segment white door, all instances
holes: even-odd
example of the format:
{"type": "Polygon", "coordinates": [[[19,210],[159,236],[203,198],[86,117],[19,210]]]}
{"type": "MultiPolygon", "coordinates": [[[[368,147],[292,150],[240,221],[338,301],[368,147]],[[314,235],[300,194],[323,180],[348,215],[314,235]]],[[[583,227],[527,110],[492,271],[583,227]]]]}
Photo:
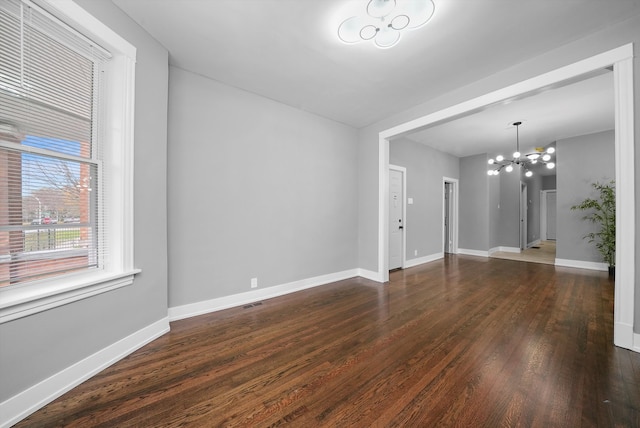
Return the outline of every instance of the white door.
{"type": "Polygon", "coordinates": [[[403,172],[395,169],[390,169],[389,172],[389,261],[389,270],[401,268],[403,262],[402,257],[403,253],[404,229],[404,220],[403,216],[404,198],[403,184],[404,178],[403,172]]]}
{"type": "Polygon", "coordinates": [[[556,196],[556,192],[547,192],[546,209],[547,211],[546,216],[547,220],[546,224],[547,228],[546,238],[549,240],[556,240],[556,209],[557,203],[556,196]]]}

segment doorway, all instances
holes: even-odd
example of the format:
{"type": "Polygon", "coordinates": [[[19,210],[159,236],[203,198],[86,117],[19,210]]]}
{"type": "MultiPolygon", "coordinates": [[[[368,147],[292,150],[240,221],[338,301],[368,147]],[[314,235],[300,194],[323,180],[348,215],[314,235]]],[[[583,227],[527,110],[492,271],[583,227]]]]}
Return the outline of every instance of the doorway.
{"type": "Polygon", "coordinates": [[[389,168],[389,265],[388,270],[404,268],[405,252],[404,238],[405,234],[405,196],[406,168],[390,165],[389,168]]]}
{"type": "Polygon", "coordinates": [[[443,177],[443,253],[457,254],[458,217],[458,213],[457,209],[458,205],[458,180],[453,178],[443,177]]]}
{"type": "Polygon", "coordinates": [[[378,281],[388,282],[389,203],[388,186],[389,145],[391,140],[442,122],[480,111],[487,106],[508,101],[534,92],[581,79],[604,68],[613,66],[614,77],[616,177],[616,222],[619,226],[616,235],[616,263],[614,321],[614,345],[634,350],[634,340],[640,341],[640,337],[634,339],[635,289],[635,219],[636,215],[635,196],[635,164],[633,82],[634,66],[633,44],[629,44],[610,50],[523,81],[381,131],[378,140],[378,281]]]}

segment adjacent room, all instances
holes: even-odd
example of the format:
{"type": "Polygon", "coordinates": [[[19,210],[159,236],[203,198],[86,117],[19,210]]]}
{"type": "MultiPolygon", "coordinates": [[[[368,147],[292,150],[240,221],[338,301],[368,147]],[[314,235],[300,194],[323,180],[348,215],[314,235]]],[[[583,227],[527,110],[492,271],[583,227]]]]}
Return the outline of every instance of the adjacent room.
{"type": "Polygon", "coordinates": [[[531,0],[325,0],[0,0],[0,329],[0,427],[59,426],[635,426],[640,419],[640,290],[637,183],[640,89],[640,3],[636,0],[542,2],[531,0]]]}

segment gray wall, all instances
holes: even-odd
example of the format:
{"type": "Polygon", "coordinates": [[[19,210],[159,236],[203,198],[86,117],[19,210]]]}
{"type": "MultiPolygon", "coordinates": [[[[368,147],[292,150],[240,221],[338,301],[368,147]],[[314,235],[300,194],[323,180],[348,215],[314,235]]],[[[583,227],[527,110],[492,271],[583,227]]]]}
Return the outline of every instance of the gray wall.
{"type": "Polygon", "coordinates": [[[533,177],[523,177],[522,179],[527,185],[527,244],[531,244],[540,239],[540,192],[542,189],[543,176],[534,173],[533,177]]]}
{"type": "Polygon", "coordinates": [[[586,198],[598,196],[592,191],[591,182],[607,182],[615,179],[615,153],[614,140],[615,136],[613,131],[598,133],[561,140],[557,141],[557,243],[556,258],[563,259],[596,262],[603,262],[602,257],[593,244],[581,238],[586,234],[592,231],[599,231],[596,226],[581,219],[585,213],[578,211],[571,211],[570,207],[579,203],[586,198]]]}
{"type": "MultiPolygon", "coordinates": [[[[479,71],[471,78],[467,79],[467,84],[461,84],[455,89],[439,97],[427,100],[423,103],[379,121],[359,130],[359,189],[358,206],[359,218],[358,225],[359,237],[358,266],[373,271],[378,271],[378,137],[380,132],[389,128],[503,88],[629,43],[633,42],[636,53],[634,60],[634,101],[636,106],[640,105],[640,61],[637,54],[638,44],[640,44],[640,17],[632,17],[628,20],[602,29],[575,41],[543,53],[521,63],[502,66],[496,71],[488,72],[479,71]]],[[[634,332],[640,332],[640,285],[640,269],[636,273],[635,285],[634,332]]],[[[635,130],[640,129],[640,115],[636,114],[634,121],[635,130]]],[[[640,164],[640,150],[635,150],[635,164],[640,164]]],[[[636,187],[640,189],[640,174],[635,173],[636,187]]],[[[636,197],[636,211],[640,213],[640,197],[636,197]]],[[[640,267],[640,250],[636,254],[636,265],[640,267]]],[[[636,228],[640,231],[640,216],[636,216],[636,228]]],[[[635,132],[636,146],[640,140],[640,133],[635,132]]],[[[636,236],[636,247],[640,247],[640,235],[636,236]]]]}
{"type": "MultiPolygon", "coordinates": [[[[540,190],[556,190],[557,188],[557,175],[550,175],[548,176],[543,176],[542,179],[542,189],[540,190]]],[[[556,173],[557,174],[557,170],[556,173]]]]}
{"type": "Polygon", "coordinates": [[[76,0],[80,5],[137,47],[135,127],[135,194],[134,198],[135,220],[135,267],[142,269],[132,285],[0,325],[0,403],[16,394],[125,337],[167,316],[166,153],[166,142],[168,59],[168,52],[109,1],[76,0]]]}
{"type": "Polygon", "coordinates": [[[406,252],[407,260],[432,255],[442,252],[443,224],[443,177],[454,178],[459,178],[459,158],[406,139],[400,139],[390,144],[390,164],[406,167],[407,171],[406,179],[407,183],[406,196],[414,199],[413,205],[407,205],[406,222],[406,252]],[[417,249],[418,255],[414,255],[417,249]]]}
{"type": "Polygon", "coordinates": [[[223,84],[171,66],[169,92],[169,159],[168,163],[169,233],[169,306],[173,307],[250,291],[250,278],[257,277],[260,288],[357,268],[357,132],[352,128],[223,84]]]}
{"type": "Polygon", "coordinates": [[[516,168],[510,173],[503,170],[498,177],[489,177],[492,179],[498,178],[500,181],[500,207],[499,211],[500,225],[497,231],[497,240],[498,246],[507,247],[518,248],[520,244],[520,175],[519,168],[516,168]]]}
{"type": "Polygon", "coordinates": [[[489,185],[487,171],[487,154],[460,158],[460,180],[459,185],[460,189],[459,202],[459,249],[485,251],[489,249],[489,208],[489,185]]]}

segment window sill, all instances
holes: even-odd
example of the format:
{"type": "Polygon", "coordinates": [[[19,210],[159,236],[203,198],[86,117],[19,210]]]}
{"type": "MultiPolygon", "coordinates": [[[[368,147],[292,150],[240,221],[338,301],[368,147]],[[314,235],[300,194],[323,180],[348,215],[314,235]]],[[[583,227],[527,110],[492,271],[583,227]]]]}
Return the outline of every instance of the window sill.
{"type": "Polygon", "coordinates": [[[87,273],[58,278],[53,280],[44,280],[36,283],[11,286],[0,288],[0,324],[7,322],[86,298],[109,291],[132,284],[134,279],[134,275],[142,271],[139,268],[125,272],[113,273],[98,272],[89,274],[87,273]]]}

